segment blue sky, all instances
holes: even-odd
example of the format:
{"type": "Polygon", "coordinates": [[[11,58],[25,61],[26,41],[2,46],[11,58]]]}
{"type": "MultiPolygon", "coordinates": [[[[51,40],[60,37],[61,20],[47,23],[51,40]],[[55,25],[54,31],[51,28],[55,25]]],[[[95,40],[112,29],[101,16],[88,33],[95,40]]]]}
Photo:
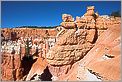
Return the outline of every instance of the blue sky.
{"type": "Polygon", "coordinates": [[[86,11],[87,6],[91,6],[94,5],[95,7],[95,11],[99,11],[97,12],[101,15],[109,14],[113,11],[121,10],[121,2],[119,1],[44,1],[46,2],[42,1],[2,1],[1,6],[1,16],[2,22],[1,26],[2,28],[7,27],[27,26],[51,26],[60,25],[60,24],[62,21],[62,14],[67,13],[67,14],[71,14],[75,19],[76,17],[77,16],[82,16],[86,11]]]}

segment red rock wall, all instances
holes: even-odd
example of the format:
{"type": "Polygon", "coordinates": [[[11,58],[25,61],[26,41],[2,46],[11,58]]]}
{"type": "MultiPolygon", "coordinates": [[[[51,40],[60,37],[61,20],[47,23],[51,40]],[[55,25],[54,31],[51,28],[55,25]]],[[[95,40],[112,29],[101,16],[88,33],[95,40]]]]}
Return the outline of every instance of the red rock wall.
{"type": "Polygon", "coordinates": [[[46,36],[46,30],[47,30],[47,31],[50,37],[51,36],[56,36],[57,32],[55,29],[36,29],[29,28],[25,29],[27,28],[15,28],[11,29],[7,28],[4,28],[3,30],[2,28],[3,34],[5,37],[10,37],[11,36],[11,32],[16,32],[17,33],[17,37],[33,37],[33,38],[37,36],[38,37],[42,37],[46,36]]]}
{"type": "Polygon", "coordinates": [[[2,54],[2,65],[1,63],[2,67],[2,80],[18,80],[22,79],[23,75],[24,74],[22,74],[24,69],[21,67],[21,63],[20,56],[18,55],[14,55],[14,56],[13,58],[12,54],[2,54]]]}

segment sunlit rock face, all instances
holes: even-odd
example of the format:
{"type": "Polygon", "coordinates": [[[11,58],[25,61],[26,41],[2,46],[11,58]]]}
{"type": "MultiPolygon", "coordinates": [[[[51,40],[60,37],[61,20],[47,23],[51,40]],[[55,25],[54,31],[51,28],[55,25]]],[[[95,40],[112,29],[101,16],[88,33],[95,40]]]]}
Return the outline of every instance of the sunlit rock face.
{"type": "Polygon", "coordinates": [[[74,20],[74,19],[71,15],[67,14],[63,14],[62,16],[62,20],[65,22],[73,22],[74,20]]]}
{"type": "MultiPolygon", "coordinates": [[[[70,54],[68,53],[68,50],[70,53],[70,50],[73,50],[73,47],[71,46],[75,45],[75,49],[77,49],[78,44],[74,42],[73,44],[68,44],[65,48],[64,46],[66,45],[62,44],[58,44],[61,46],[55,46],[54,47],[55,51],[53,51],[49,50],[52,52],[47,53],[47,60],[49,63],[49,67],[50,71],[54,77],[57,77],[56,80],[71,81],[75,80],[84,81],[97,81],[114,80],[120,80],[120,44],[121,46],[120,39],[120,26],[121,25],[117,24],[106,30],[101,34],[100,35],[96,42],[95,41],[95,45],[86,55],[86,56],[81,55],[82,51],[81,52],[80,49],[81,49],[81,45],[79,49],[80,52],[80,55],[77,55],[79,53],[76,51],[75,56],[77,56],[78,57],[71,58],[72,54],[70,54]],[[65,55],[67,55],[68,54],[69,54],[69,58],[69,59],[67,62],[65,59],[65,55]],[[79,61],[77,61],[75,62],[75,58],[79,58],[80,57],[84,57],[79,61]],[[64,56],[57,56],[54,55],[63,55],[64,56]],[[67,52],[67,53],[63,54],[62,53],[67,51],[67,52]],[[71,63],[71,60],[73,60],[73,62],[71,63]],[[59,49],[59,52],[56,51],[59,49]],[[58,53],[53,53],[55,52],[57,52],[58,53]],[[56,47],[58,48],[56,49],[55,47],[56,47]],[[55,61],[50,61],[53,60],[55,61]],[[63,45],[63,49],[62,47],[63,45]],[[55,54],[53,55],[51,54],[55,54]],[[57,57],[57,61],[56,59],[57,57]],[[73,63],[75,64],[71,64],[73,63]]],[[[56,45],[58,45],[57,43],[56,45]]],[[[87,50],[87,47],[86,48],[87,50]]]]}
{"type": "Polygon", "coordinates": [[[63,14],[62,17],[63,22],[61,24],[64,28],[69,29],[77,27],[76,26],[75,22],[74,24],[74,19],[71,15],[67,14],[63,14]]]}
{"type": "Polygon", "coordinates": [[[54,76],[52,77],[57,77],[56,81],[57,80],[62,80],[60,79],[64,76],[62,75],[66,76],[64,75],[70,72],[69,71],[72,69],[72,65],[84,57],[87,53],[94,45],[93,44],[95,43],[93,43],[95,39],[95,37],[97,34],[95,29],[84,29],[86,30],[82,29],[77,29],[79,30],[73,29],[69,29],[65,28],[67,29],[62,29],[58,35],[57,40],[55,44],[49,51],[46,55],[47,61],[49,64],[49,69],[51,73],[54,76]]]}
{"type": "Polygon", "coordinates": [[[75,30],[71,29],[73,30],[69,29],[71,30],[67,30],[63,35],[58,38],[58,40],[53,48],[46,54],[46,58],[48,59],[47,61],[52,65],[66,65],[71,64],[79,60],[80,59],[93,47],[91,43],[86,40],[87,33],[86,35],[85,32],[86,31],[80,30],[79,29],[79,34],[77,34],[75,30]]]}
{"type": "MultiPolygon", "coordinates": [[[[97,31],[95,27],[95,17],[93,15],[89,14],[88,15],[81,18],[79,17],[78,16],[76,21],[74,21],[71,15],[67,14],[63,14],[62,16],[63,22],[61,24],[62,28],[63,27],[65,28],[63,29],[59,32],[61,34],[57,34],[60,36],[57,36],[57,41],[55,45],[46,55],[47,61],[52,65],[66,65],[75,63],[77,61],[85,56],[85,55],[93,46],[92,44],[94,43],[96,38],[97,38],[97,31]],[[94,25],[90,25],[86,23],[90,21],[90,22],[92,21],[94,25]],[[78,26],[80,22],[81,25],[82,24],[82,25],[83,26],[78,26]],[[86,24],[84,26],[82,23],[86,24]]],[[[87,13],[92,12],[92,14],[96,14],[92,11],[94,11],[94,7],[88,7],[87,12],[87,13]]]]}
{"type": "MultiPolygon", "coordinates": [[[[94,6],[89,6],[91,7],[87,7],[87,12],[81,17],[76,17],[76,20],[74,21],[69,20],[69,21],[63,20],[63,23],[62,21],[61,25],[63,28],[64,29],[60,30],[57,36],[57,41],[55,45],[46,55],[47,61],[50,64],[48,65],[51,73],[52,73],[53,77],[55,77],[57,78],[53,80],[73,80],[92,81],[100,81],[105,80],[114,79],[114,74],[112,77],[109,72],[108,74],[104,74],[104,70],[103,72],[102,70],[106,69],[103,66],[103,69],[98,66],[98,70],[97,67],[99,64],[95,64],[89,61],[88,63],[87,60],[97,61],[99,58],[97,60],[97,55],[99,56],[100,52],[99,54],[100,51],[98,50],[96,55],[93,53],[95,53],[95,51],[91,52],[92,54],[90,54],[91,49],[93,48],[94,50],[94,45],[97,46],[98,44],[97,45],[98,41],[100,43],[103,41],[101,40],[107,39],[107,35],[108,34],[112,35],[111,36],[111,38],[115,36],[113,34],[109,32],[116,24],[119,25],[121,24],[120,19],[116,17],[117,18],[108,17],[110,16],[104,15],[100,16],[99,14],[94,12],[94,6]],[[100,38],[104,35],[105,36],[104,39],[102,39],[100,38]],[[87,53],[89,53],[90,55],[87,58],[87,53]],[[92,56],[93,54],[95,55],[93,58],[92,56]],[[85,57],[87,59],[84,61],[85,57]],[[92,64],[89,66],[90,62],[92,64]],[[85,62],[80,62],[83,61],[85,62]],[[109,75],[111,76],[106,76],[109,75]],[[87,64],[85,64],[86,62],[87,64]],[[80,63],[80,67],[79,65],[80,63]],[[90,67],[91,65],[91,69],[90,67]],[[95,65],[96,67],[94,67],[95,65]],[[92,69],[93,67],[93,71],[92,69]],[[87,66],[88,65],[88,68],[87,66]]],[[[112,57],[113,59],[113,55],[106,55],[102,58],[106,60],[106,62],[112,58],[106,58],[108,57],[112,57]]],[[[116,79],[119,79],[119,75],[116,75],[117,74],[119,73],[119,64],[117,68],[117,72],[114,72],[116,76],[115,75],[116,79]]],[[[120,30],[119,28],[120,26],[116,26],[119,27],[115,29],[113,30],[120,30]]],[[[109,44],[109,41],[105,40],[107,41],[104,42],[109,44]]],[[[105,65],[105,63],[101,62],[102,65],[105,65]]],[[[117,59],[112,62],[117,61],[120,59],[117,59]]],[[[65,16],[68,18],[66,14],[62,15],[65,16]]],[[[108,65],[108,69],[105,70],[109,70],[109,66],[111,65],[108,65]]],[[[69,14],[70,18],[72,18],[71,14],[70,16],[69,14]]],[[[64,19],[64,17],[61,18],[64,19]]],[[[116,31],[112,32],[115,33],[115,32],[116,31]]],[[[115,35],[117,35],[116,33],[115,35]]],[[[102,50],[101,48],[100,50],[102,50]]],[[[105,52],[104,50],[103,52],[105,52]]],[[[114,67],[113,69],[115,69],[114,67]]]]}
{"type": "Polygon", "coordinates": [[[91,16],[95,14],[94,9],[96,8],[93,6],[88,6],[87,8],[87,12],[83,15],[87,16],[91,16]]]}
{"type": "Polygon", "coordinates": [[[120,52],[121,48],[120,48],[121,43],[120,40],[121,42],[120,33],[120,25],[117,24],[113,26],[104,32],[99,38],[96,43],[96,44],[84,58],[85,59],[81,60],[81,64],[83,65],[93,72],[97,73],[97,75],[99,75],[102,80],[120,80],[120,52]]]}

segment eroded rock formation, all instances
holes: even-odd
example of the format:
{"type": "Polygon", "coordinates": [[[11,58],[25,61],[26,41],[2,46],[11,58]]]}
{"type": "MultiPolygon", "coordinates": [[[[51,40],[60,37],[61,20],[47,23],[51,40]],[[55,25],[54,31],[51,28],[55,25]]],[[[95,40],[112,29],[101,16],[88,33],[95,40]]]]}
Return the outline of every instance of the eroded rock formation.
{"type": "Polygon", "coordinates": [[[23,73],[24,69],[23,69],[21,64],[21,60],[19,56],[19,55],[12,56],[14,55],[12,54],[6,54],[2,55],[2,64],[1,65],[2,69],[1,67],[2,73],[2,80],[19,80],[23,77],[23,73]]]}
{"type": "MultiPolygon", "coordinates": [[[[116,38],[112,38],[116,35],[116,36],[120,36],[120,20],[116,20],[119,18],[114,18],[104,15],[106,16],[101,16],[97,14],[99,13],[94,13],[94,6],[91,6],[87,8],[87,12],[81,17],[76,17],[76,19],[75,21],[64,21],[61,23],[62,28],[63,27],[65,28],[60,32],[59,36],[55,45],[46,55],[47,61],[49,63],[48,67],[49,66],[50,71],[54,78],[55,77],[57,78],[52,80],[77,80],[92,81],[97,80],[95,81],[106,80],[119,80],[120,76],[119,71],[120,73],[119,64],[118,65],[116,72],[115,71],[112,77],[111,72],[115,69],[113,65],[113,68],[112,67],[111,71],[106,72],[106,74],[105,75],[104,70],[109,70],[112,64],[112,61],[111,64],[106,61],[105,62],[107,63],[100,62],[102,64],[95,64],[97,61],[102,61],[98,59],[97,59],[97,55],[100,57],[99,53],[102,52],[100,51],[96,51],[98,54],[95,54],[94,58],[90,52],[94,53],[90,50],[94,45],[98,47],[98,42],[100,43],[105,39],[108,39],[108,41],[106,40],[104,42],[106,46],[113,40],[116,38]],[[110,38],[106,33],[110,31],[112,31],[112,29],[114,29],[113,33],[110,33],[110,38]],[[84,62],[82,64],[81,61],[78,65],[79,60],[83,60],[86,58],[86,61],[84,62]],[[118,30],[119,32],[119,33],[114,35],[115,32],[116,34],[115,30],[118,30]],[[86,66],[88,65],[83,66],[85,65],[83,64],[87,62],[89,67],[86,66]],[[90,54],[88,58],[87,52],[90,51],[89,53],[90,54]],[[101,41],[101,39],[102,36],[107,36],[103,38],[101,41]],[[107,64],[108,68],[104,68],[107,64]],[[88,60],[90,61],[93,61],[93,62],[88,62],[87,61],[88,60]],[[97,65],[98,65],[98,69],[97,70],[97,65]],[[117,23],[118,25],[117,27],[116,25],[117,23]],[[92,64],[90,65],[88,64],[90,63],[92,64]],[[109,40],[108,38],[106,37],[109,37],[109,40]],[[110,40],[111,37],[112,40],[110,40]],[[107,75],[111,74],[110,75],[110,76],[107,75]],[[113,28],[115,28],[116,26],[116,29],[113,28]],[[103,67],[100,66],[102,66],[103,64],[103,67]],[[114,26],[115,24],[115,27],[114,26]],[[106,30],[107,29],[109,30],[106,30]],[[90,67],[91,66],[91,69],[90,67]],[[91,77],[93,78],[90,78],[91,77]]],[[[119,56],[118,58],[113,61],[113,63],[119,61],[120,62],[119,56]]],[[[106,57],[114,58],[114,56],[109,55],[106,57]]],[[[72,18],[69,14],[68,16],[72,18]]],[[[100,50],[102,49],[102,45],[100,48],[101,48],[100,50]]],[[[67,20],[68,20],[68,18],[67,16],[67,20]]],[[[104,51],[103,51],[104,53],[106,52],[104,51]]],[[[112,43],[111,45],[113,45],[112,43]]],[[[116,67],[116,65],[114,66],[116,67]]]]}
{"type": "Polygon", "coordinates": [[[2,58],[2,80],[26,80],[28,74],[33,64],[39,56],[40,57],[45,57],[45,55],[52,46],[54,46],[55,41],[55,37],[57,32],[55,29],[39,29],[25,28],[15,28],[11,29],[6,28],[2,29],[2,35],[3,39],[1,43],[2,47],[1,46],[2,58]],[[30,58],[29,56],[29,60],[28,62],[28,58],[24,57],[27,55],[27,48],[26,50],[27,44],[26,46],[27,38],[29,41],[29,45],[30,47],[29,52],[30,58]]]}

